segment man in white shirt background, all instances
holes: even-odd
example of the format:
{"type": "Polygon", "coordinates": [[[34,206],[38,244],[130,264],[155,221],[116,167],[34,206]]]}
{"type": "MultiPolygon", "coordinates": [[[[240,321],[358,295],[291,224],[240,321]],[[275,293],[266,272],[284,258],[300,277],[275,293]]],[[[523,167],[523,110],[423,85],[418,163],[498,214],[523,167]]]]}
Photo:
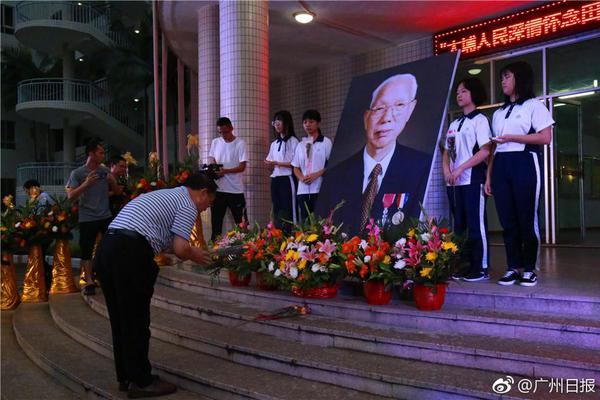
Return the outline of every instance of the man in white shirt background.
{"type": "Polygon", "coordinates": [[[246,204],[244,194],[243,172],[245,171],[248,159],[246,142],[233,134],[233,125],[229,118],[222,117],[217,120],[217,130],[221,137],[213,139],[210,148],[208,162],[212,164],[221,164],[222,166],[217,173],[218,178],[217,183],[218,187],[215,200],[211,208],[211,217],[212,231],[211,240],[215,240],[222,232],[223,219],[229,207],[236,224],[240,224],[244,218],[247,222],[246,204]]]}

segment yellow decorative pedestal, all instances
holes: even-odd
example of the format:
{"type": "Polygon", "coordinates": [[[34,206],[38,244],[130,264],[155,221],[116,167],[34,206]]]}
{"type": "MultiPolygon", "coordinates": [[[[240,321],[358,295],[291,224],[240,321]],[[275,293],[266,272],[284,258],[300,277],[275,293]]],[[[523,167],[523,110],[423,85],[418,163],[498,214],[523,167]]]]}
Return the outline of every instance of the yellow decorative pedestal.
{"type": "Polygon", "coordinates": [[[159,267],[168,266],[174,265],[173,264],[173,262],[171,258],[166,253],[162,252],[160,253],[154,257],[154,260],[159,267]]]}
{"type": "Polygon", "coordinates": [[[50,290],[50,294],[61,294],[77,292],[77,289],[74,283],[70,252],[69,241],[65,239],[56,240],[53,262],[53,271],[52,282],[50,290]]]}
{"type": "Polygon", "coordinates": [[[22,302],[34,303],[47,301],[46,286],[44,276],[44,266],[42,256],[42,250],[40,245],[32,245],[29,250],[28,263],[27,263],[23,286],[22,302]]]}
{"type": "Polygon", "coordinates": [[[190,245],[194,247],[200,247],[206,250],[207,246],[203,233],[201,216],[199,213],[198,215],[190,236],[190,245]]]}
{"type": "Polygon", "coordinates": [[[16,283],[15,268],[12,259],[12,254],[8,252],[2,252],[1,279],[1,310],[10,310],[15,308],[20,304],[20,300],[16,283]]]}

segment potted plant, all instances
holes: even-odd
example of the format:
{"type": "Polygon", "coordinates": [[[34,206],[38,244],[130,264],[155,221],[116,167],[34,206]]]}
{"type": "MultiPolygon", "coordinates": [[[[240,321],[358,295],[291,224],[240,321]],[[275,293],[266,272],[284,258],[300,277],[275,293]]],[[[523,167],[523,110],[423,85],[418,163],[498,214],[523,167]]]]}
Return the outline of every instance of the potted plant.
{"type": "Polygon", "coordinates": [[[355,236],[342,244],[341,252],[348,275],[359,278],[363,283],[363,291],[368,303],[374,305],[385,305],[391,301],[393,284],[402,280],[405,263],[401,258],[401,253],[400,249],[404,243],[403,239],[397,242],[399,248],[383,239],[383,230],[371,219],[366,227],[367,231],[366,239],[355,236]]]}
{"type": "Polygon", "coordinates": [[[405,245],[399,249],[402,255],[402,259],[406,264],[405,272],[407,278],[415,282],[413,291],[415,303],[420,310],[439,310],[443,305],[447,283],[452,271],[453,261],[458,257],[458,248],[453,235],[448,228],[433,218],[429,218],[425,214],[425,220],[415,222],[407,234],[405,245]]]}

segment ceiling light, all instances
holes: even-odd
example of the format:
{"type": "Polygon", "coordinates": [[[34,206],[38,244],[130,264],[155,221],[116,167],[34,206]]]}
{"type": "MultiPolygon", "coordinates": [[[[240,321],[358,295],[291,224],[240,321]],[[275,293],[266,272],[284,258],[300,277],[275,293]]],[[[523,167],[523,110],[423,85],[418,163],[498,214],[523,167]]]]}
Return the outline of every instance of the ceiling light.
{"type": "Polygon", "coordinates": [[[314,14],[306,11],[301,11],[303,12],[298,12],[293,14],[293,16],[297,22],[304,24],[310,23],[314,18],[314,14]]]}
{"type": "Polygon", "coordinates": [[[81,2],[76,3],[79,5],[77,6],[81,6],[84,4],[81,2]]]}
{"type": "Polygon", "coordinates": [[[79,62],[83,62],[84,60],[83,56],[82,58],[81,56],[78,60],[79,62]]]}
{"type": "Polygon", "coordinates": [[[138,102],[141,100],[138,98],[134,98],[134,100],[133,101],[137,103],[138,102]]]}
{"type": "Polygon", "coordinates": [[[140,30],[139,29],[135,29],[134,32],[136,34],[140,34],[140,30]]]}
{"type": "Polygon", "coordinates": [[[556,107],[560,107],[566,105],[565,103],[556,103],[552,106],[556,107]]]}
{"type": "Polygon", "coordinates": [[[592,95],[596,94],[595,93],[594,91],[587,91],[589,92],[584,92],[576,94],[568,95],[564,96],[560,96],[559,99],[566,99],[580,97],[592,95]]]}
{"type": "Polygon", "coordinates": [[[481,73],[482,71],[482,69],[480,68],[471,68],[473,69],[469,69],[468,72],[471,75],[477,75],[481,73]]]}
{"type": "Polygon", "coordinates": [[[593,80],[593,85],[594,87],[598,87],[598,80],[596,79],[593,80]]]}

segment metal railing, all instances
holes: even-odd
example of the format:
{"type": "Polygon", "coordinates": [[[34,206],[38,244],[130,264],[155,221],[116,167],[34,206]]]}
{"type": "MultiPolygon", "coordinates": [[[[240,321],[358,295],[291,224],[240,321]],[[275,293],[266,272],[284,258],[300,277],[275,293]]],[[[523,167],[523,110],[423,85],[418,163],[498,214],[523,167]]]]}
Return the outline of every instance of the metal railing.
{"type": "Polygon", "coordinates": [[[110,9],[95,7],[83,1],[79,2],[55,1],[23,1],[16,4],[16,24],[15,28],[18,29],[19,24],[38,20],[67,21],[82,24],[91,27],[106,36],[119,47],[131,47],[130,41],[122,34],[111,29],[110,9]]]}
{"type": "Polygon", "coordinates": [[[126,107],[119,103],[113,101],[109,93],[91,81],[73,79],[57,78],[42,78],[25,80],[18,83],[17,96],[18,105],[29,102],[48,101],[73,102],[79,102],[93,105],[111,117],[117,120],[139,135],[143,135],[143,122],[142,118],[126,111],[126,107]]]}
{"type": "Polygon", "coordinates": [[[40,184],[43,190],[54,197],[66,195],[65,186],[72,170],[78,167],[78,164],[72,163],[50,162],[32,162],[17,165],[16,182],[16,204],[24,204],[27,197],[22,188],[24,183],[31,179],[37,180],[40,184]]]}

